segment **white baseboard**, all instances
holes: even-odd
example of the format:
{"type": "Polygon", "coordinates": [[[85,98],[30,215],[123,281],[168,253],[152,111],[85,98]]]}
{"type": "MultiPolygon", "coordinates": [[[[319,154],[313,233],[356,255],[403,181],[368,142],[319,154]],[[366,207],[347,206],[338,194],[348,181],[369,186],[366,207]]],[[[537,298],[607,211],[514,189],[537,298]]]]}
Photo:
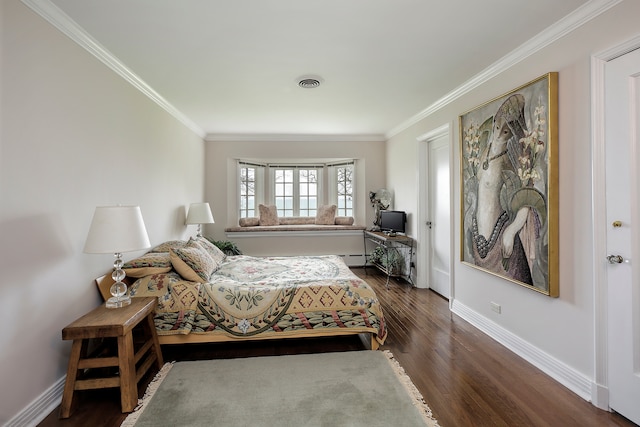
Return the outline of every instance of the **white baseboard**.
{"type": "Polygon", "coordinates": [[[47,417],[61,402],[66,376],[64,376],[58,380],[37,398],[5,424],[3,427],[35,427],[47,417]]]}
{"type": "Polygon", "coordinates": [[[454,300],[452,306],[452,311],[495,340],[527,361],[532,364],[582,398],[588,401],[592,401],[592,380],[564,363],[558,360],[487,318],[477,313],[458,301],[454,300]]]}

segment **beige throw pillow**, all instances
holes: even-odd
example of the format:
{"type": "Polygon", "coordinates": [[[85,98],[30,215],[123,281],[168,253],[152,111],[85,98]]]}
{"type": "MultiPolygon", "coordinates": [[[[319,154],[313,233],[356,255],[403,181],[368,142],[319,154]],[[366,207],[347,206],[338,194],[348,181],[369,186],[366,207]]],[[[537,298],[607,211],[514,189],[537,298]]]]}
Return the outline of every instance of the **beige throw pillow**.
{"type": "Polygon", "coordinates": [[[259,224],[261,226],[273,226],[279,224],[277,212],[277,209],[275,205],[271,205],[267,206],[259,203],[259,211],[260,215],[259,224]]]}
{"type": "Polygon", "coordinates": [[[260,221],[258,217],[249,217],[247,218],[240,218],[239,221],[239,226],[241,227],[245,227],[256,226],[260,225],[259,221],[260,221]]]}
{"type": "Polygon", "coordinates": [[[335,221],[335,217],[337,206],[335,205],[322,205],[318,208],[315,223],[317,225],[334,225],[335,221]]]}
{"type": "Polygon", "coordinates": [[[172,249],[170,251],[170,258],[173,267],[179,275],[186,280],[196,282],[207,282],[213,272],[219,267],[203,247],[194,241],[190,241],[185,247],[172,249]]]}
{"type": "Polygon", "coordinates": [[[172,267],[169,252],[157,253],[150,252],[142,256],[136,258],[125,263],[122,268],[124,269],[127,276],[130,277],[140,278],[149,275],[165,273],[171,271],[172,267]]]}
{"type": "Polygon", "coordinates": [[[220,250],[217,246],[204,237],[196,237],[195,241],[203,247],[212,258],[216,264],[222,264],[226,258],[226,254],[220,250]]]}
{"type": "Polygon", "coordinates": [[[346,225],[350,226],[354,224],[354,218],[350,216],[336,216],[335,219],[335,224],[338,225],[346,225]]]}

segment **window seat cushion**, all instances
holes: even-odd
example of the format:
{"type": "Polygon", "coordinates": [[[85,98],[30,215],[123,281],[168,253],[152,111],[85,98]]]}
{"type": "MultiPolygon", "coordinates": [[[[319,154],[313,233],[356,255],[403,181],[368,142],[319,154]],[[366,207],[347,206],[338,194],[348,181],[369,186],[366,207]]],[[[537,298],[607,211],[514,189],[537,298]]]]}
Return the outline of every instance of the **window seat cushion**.
{"type": "Polygon", "coordinates": [[[315,224],[315,217],[284,217],[278,218],[278,225],[263,226],[259,225],[257,218],[241,218],[239,222],[239,226],[225,228],[225,232],[230,232],[279,231],[311,231],[334,230],[365,230],[365,226],[354,225],[354,217],[344,217],[336,216],[334,224],[328,225],[315,224]]]}

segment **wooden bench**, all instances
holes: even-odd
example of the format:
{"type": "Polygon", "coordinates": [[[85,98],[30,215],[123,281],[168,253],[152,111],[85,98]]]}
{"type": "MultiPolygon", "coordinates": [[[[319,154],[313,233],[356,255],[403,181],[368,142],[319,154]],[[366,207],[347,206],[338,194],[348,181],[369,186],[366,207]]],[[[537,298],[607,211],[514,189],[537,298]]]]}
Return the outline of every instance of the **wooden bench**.
{"type": "Polygon", "coordinates": [[[154,323],[154,311],[158,300],[153,297],[132,298],[131,304],[121,308],[109,309],[103,304],[65,327],[62,331],[62,340],[73,340],[60,412],[60,418],[70,417],[75,390],[98,389],[116,387],[120,387],[122,412],[132,412],[138,401],[138,382],[154,363],[159,370],[164,363],[154,323]],[[117,355],[108,352],[88,355],[90,339],[115,339],[117,343],[117,355]],[[101,368],[117,368],[117,372],[96,378],[86,374],[93,370],[98,372],[101,368]],[[144,341],[136,347],[134,343],[133,330],[139,324],[143,333],[144,341]]]}

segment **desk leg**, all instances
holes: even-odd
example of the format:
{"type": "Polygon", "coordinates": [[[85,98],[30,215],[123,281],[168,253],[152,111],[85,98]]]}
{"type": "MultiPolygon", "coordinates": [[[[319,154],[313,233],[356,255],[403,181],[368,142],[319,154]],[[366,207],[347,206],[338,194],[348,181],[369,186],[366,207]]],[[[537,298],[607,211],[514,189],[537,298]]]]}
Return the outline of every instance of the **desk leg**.
{"type": "Polygon", "coordinates": [[[135,358],[132,331],[130,331],[123,336],[118,336],[118,351],[120,378],[120,387],[122,412],[132,412],[137,405],[138,396],[137,389],[135,358]]]}
{"type": "Polygon", "coordinates": [[[60,412],[60,418],[69,418],[71,411],[71,405],[72,405],[76,382],[78,374],[78,367],[83,343],[83,339],[73,340],[65,383],[60,412]]]}

